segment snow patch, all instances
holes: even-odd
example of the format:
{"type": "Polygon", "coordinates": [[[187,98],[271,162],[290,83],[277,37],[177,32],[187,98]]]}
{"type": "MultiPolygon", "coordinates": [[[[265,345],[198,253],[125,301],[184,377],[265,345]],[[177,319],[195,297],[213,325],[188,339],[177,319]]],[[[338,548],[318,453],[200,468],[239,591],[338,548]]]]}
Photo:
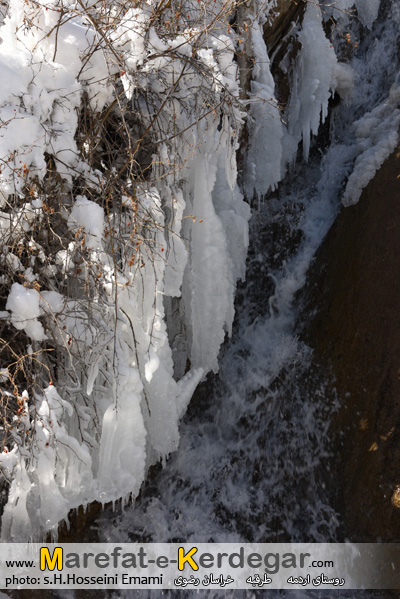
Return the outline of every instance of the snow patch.
{"type": "Polygon", "coordinates": [[[104,227],[104,212],[103,208],[94,202],[89,200],[84,196],[77,196],[76,200],[73,207],[68,220],[68,225],[71,230],[77,232],[82,229],[85,234],[85,244],[88,249],[97,249],[102,247],[102,239],[104,227]]]}
{"type": "Polygon", "coordinates": [[[42,341],[47,338],[44,332],[43,325],[37,320],[41,314],[40,305],[40,294],[34,289],[28,288],[18,283],[13,283],[6,304],[6,310],[11,311],[11,321],[17,330],[25,330],[26,334],[32,339],[36,341],[42,341]]]}

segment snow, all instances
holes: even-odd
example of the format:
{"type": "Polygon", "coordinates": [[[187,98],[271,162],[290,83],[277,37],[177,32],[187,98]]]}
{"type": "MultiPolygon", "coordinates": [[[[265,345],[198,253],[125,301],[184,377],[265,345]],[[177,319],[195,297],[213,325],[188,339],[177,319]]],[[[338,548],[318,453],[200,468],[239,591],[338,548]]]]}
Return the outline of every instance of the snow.
{"type": "Polygon", "coordinates": [[[79,154],[74,137],[78,120],[77,111],[80,107],[82,92],[85,90],[93,107],[100,111],[112,97],[112,87],[109,83],[109,72],[101,49],[95,47],[93,31],[89,25],[72,16],[58,28],[60,16],[57,7],[52,5],[40,7],[15,0],[10,2],[9,13],[0,29],[0,38],[4,41],[0,46],[0,72],[2,80],[8,82],[0,91],[0,105],[2,109],[2,133],[0,137],[0,155],[3,161],[0,179],[0,191],[6,197],[16,189],[21,191],[26,177],[42,179],[46,171],[45,152],[53,155],[59,172],[65,177],[71,176],[71,169],[77,168],[79,154]],[[81,62],[90,47],[94,49],[92,55],[81,62]],[[20,28],[20,24],[28,20],[32,27],[20,28]],[[21,171],[25,164],[25,172],[21,171]]]}
{"type": "Polygon", "coordinates": [[[18,283],[13,283],[7,300],[6,307],[11,313],[11,321],[15,328],[19,330],[24,330],[30,338],[36,341],[43,341],[46,337],[42,324],[37,320],[41,313],[39,304],[40,302],[40,297],[37,290],[28,288],[18,283]]]}
{"type": "Polygon", "coordinates": [[[83,228],[85,245],[89,249],[97,249],[102,247],[102,239],[104,227],[104,212],[103,208],[94,202],[89,200],[84,196],[77,196],[68,220],[68,225],[71,230],[75,232],[80,232],[83,228]]]}
{"type": "Polygon", "coordinates": [[[49,310],[54,314],[59,314],[64,310],[65,306],[65,298],[59,293],[55,291],[43,291],[40,295],[41,303],[41,307],[44,311],[49,310]]]}

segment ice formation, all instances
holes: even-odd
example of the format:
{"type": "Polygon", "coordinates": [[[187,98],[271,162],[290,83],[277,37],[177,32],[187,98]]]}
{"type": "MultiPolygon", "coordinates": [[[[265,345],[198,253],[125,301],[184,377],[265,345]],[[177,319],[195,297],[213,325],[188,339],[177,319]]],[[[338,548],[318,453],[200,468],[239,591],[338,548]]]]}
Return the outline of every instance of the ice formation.
{"type": "MultiPolygon", "coordinates": [[[[25,336],[26,361],[40,369],[39,382],[24,390],[17,387],[8,364],[0,364],[1,395],[18,405],[0,457],[0,466],[10,485],[2,523],[2,540],[22,541],[55,530],[71,509],[95,500],[105,503],[137,494],[149,466],[177,449],[179,438],[178,424],[197,385],[210,370],[218,371],[218,351],[233,322],[236,280],[244,277],[250,210],[238,187],[236,157],[244,115],[239,100],[238,72],[234,58],[236,38],[224,20],[210,23],[199,2],[185,1],[185,27],[168,19],[163,34],[156,28],[156,3],[149,1],[110,15],[106,32],[98,28],[93,6],[53,2],[43,5],[21,0],[10,0],[8,14],[0,28],[0,72],[7,85],[0,89],[1,134],[0,139],[0,229],[4,240],[3,261],[13,278],[0,320],[25,336]],[[106,162],[101,125],[113,113],[128,131],[128,164],[116,153],[112,167],[106,162]],[[137,140],[144,140],[149,130],[155,133],[139,157],[137,140]],[[133,105],[141,116],[141,122],[123,120],[133,105]],[[59,215],[54,229],[48,232],[49,214],[59,215]],[[90,140],[80,132],[86,114],[85,124],[94,137],[90,140]],[[55,188],[62,201],[54,206],[49,199],[55,188]],[[151,172],[151,178],[137,177],[136,167],[151,172]],[[117,198],[110,191],[109,181],[121,186],[117,198]],[[50,253],[44,242],[51,234],[55,240],[50,253]]],[[[311,138],[327,115],[329,98],[335,90],[351,103],[353,84],[352,67],[339,63],[323,29],[323,15],[318,6],[308,2],[303,22],[296,32],[301,48],[291,72],[291,96],[283,119],[274,95],[274,82],[261,29],[272,1],[249,8],[254,66],[250,92],[249,145],[245,178],[246,195],[261,194],[278,184],[302,141],[304,157],[309,157],[311,138]]],[[[396,90],[392,90],[390,106],[384,105],[356,125],[360,157],[344,198],[354,198],[362,182],[356,173],[367,166],[370,175],[395,142],[387,123],[398,116],[396,90]]],[[[366,27],[377,17],[378,1],[372,0],[357,7],[366,27]]],[[[106,135],[115,142],[120,134],[113,121],[106,135]]],[[[226,17],[223,3],[216,2],[213,9],[226,17]]]]}
{"type": "Polygon", "coordinates": [[[254,189],[257,194],[265,194],[270,188],[274,188],[281,179],[282,173],[282,139],[284,135],[284,127],[275,94],[275,84],[270,69],[270,62],[263,37],[262,24],[259,20],[254,22],[251,33],[254,56],[254,62],[253,75],[251,83],[250,103],[250,144],[247,161],[245,177],[247,195],[251,197],[254,189]]]}
{"type": "Polygon", "coordinates": [[[298,143],[302,140],[304,157],[308,159],[310,148],[310,139],[312,134],[317,135],[320,123],[325,121],[328,113],[328,102],[335,88],[335,77],[337,60],[333,46],[326,37],[323,27],[323,17],[321,9],[317,4],[308,2],[302,28],[298,36],[301,46],[290,98],[286,112],[288,126],[287,134],[284,139],[284,162],[292,162],[297,152],[298,143]]]}
{"type": "Polygon", "coordinates": [[[395,149],[399,141],[400,113],[400,87],[397,80],[392,86],[387,99],[355,123],[355,132],[359,154],[357,158],[353,171],[349,177],[343,197],[343,205],[348,206],[357,203],[360,198],[362,191],[372,179],[383,163],[395,149]]]}
{"type": "MultiPolygon", "coordinates": [[[[145,3],[121,13],[105,35],[97,28],[96,14],[83,4],[81,13],[66,2],[41,5],[12,0],[0,32],[0,71],[9,84],[0,90],[1,133],[0,228],[9,245],[3,259],[18,280],[12,284],[1,319],[28,337],[27,360],[41,362],[41,382],[20,394],[6,365],[2,365],[3,397],[15,397],[18,402],[0,462],[11,487],[1,526],[3,540],[35,538],[47,531],[55,531],[70,509],[97,500],[103,503],[137,494],[149,465],[177,448],[179,437],[178,424],[199,381],[212,369],[218,369],[217,356],[225,334],[231,331],[236,280],[244,276],[249,210],[236,184],[236,153],[241,123],[233,41],[217,23],[204,21],[198,3],[186,2],[187,27],[161,37],[152,22],[156,3],[145,3]],[[145,90],[153,105],[140,104],[144,128],[149,127],[156,113],[158,133],[152,137],[151,180],[133,181],[116,156],[117,180],[125,180],[125,193],[109,200],[105,175],[111,177],[103,158],[90,162],[90,140],[79,141],[80,110],[88,110],[101,122],[112,108],[123,119],[121,111],[145,90]],[[176,301],[177,323],[184,331],[184,356],[173,356],[173,325],[170,304],[176,301]],[[44,246],[46,216],[59,210],[53,255],[44,246]],[[62,204],[52,208],[44,192],[51,168],[62,204]],[[27,239],[29,258],[20,259],[19,238],[27,239]],[[57,352],[56,363],[47,362],[41,351],[57,352]],[[16,196],[20,198],[13,213],[6,209],[16,196]]],[[[131,140],[143,131],[133,122],[131,140]]]]}

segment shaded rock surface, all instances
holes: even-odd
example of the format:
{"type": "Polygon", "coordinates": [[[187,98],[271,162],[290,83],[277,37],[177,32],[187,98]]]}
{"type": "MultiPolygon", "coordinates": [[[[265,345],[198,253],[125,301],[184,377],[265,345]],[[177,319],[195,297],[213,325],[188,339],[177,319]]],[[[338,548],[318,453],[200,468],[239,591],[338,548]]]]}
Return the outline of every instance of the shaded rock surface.
{"type": "Polygon", "coordinates": [[[266,41],[269,55],[272,56],[276,50],[278,46],[280,46],[290,31],[293,22],[298,21],[302,16],[306,3],[304,0],[277,0],[275,7],[271,11],[270,17],[264,26],[264,38],[266,41]]]}
{"type": "Polygon", "coordinates": [[[314,320],[306,335],[321,362],[331,367],[342,399],[340,408],[332,425],[340,441],[338,449],[337,488],[344,520],[344,535],[354,541],[400,541],[400,178],[400,147],[384,164],[365,190],[358,204],[342,210],[319,251],[308,289],[309,308],[314,309],[314,320]]]}

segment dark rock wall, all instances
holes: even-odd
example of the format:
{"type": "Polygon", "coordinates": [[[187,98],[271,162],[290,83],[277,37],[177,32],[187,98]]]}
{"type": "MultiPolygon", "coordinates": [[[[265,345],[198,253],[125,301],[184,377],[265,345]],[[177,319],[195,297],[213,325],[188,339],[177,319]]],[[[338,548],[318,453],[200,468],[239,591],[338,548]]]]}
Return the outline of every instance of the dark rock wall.
{"type": "Polygon", "coordinates": [[[345,535],[353,541],[400,540],[400,178],[400,148],[388,159],[364,191],[358,204],[342,210],[318,254],[310,288],[311,306],[318,313],[307,335],[315,349],[318,359],[332,368],[342,404],[333,424],[334,431],[341,442],[337,449],[337,482],[345,523],[345,535]]]}

